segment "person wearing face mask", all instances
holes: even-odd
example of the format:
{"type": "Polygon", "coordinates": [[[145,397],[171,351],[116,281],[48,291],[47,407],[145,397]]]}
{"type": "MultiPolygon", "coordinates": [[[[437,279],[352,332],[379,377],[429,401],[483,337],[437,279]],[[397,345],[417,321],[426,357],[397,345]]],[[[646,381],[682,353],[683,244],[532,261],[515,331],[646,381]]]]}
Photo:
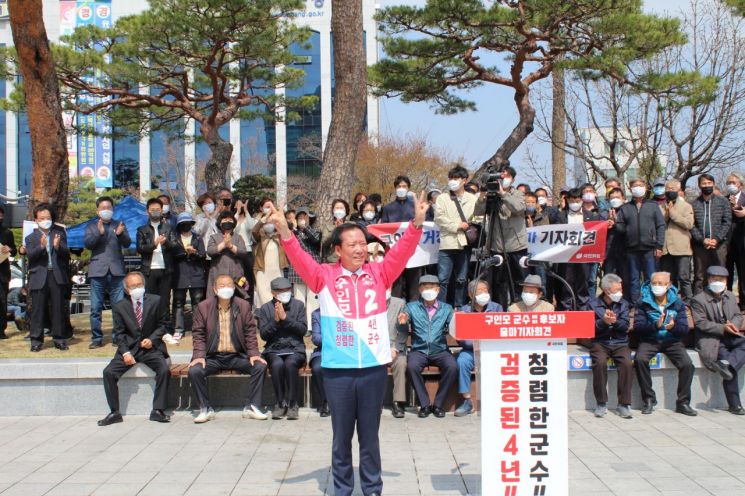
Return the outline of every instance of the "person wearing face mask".
{"type": "Polygon", "coordinates": [[[608,192],[608,232],[606,240],[606,253],[603,265],[603,274],[617,274],[622,280],[624,294],[629,295],[630,291],[628,283],[628,267],[625,256],[625,237],[615,227],[618,211],[626,202],[625,192],[620,188],[614,188],[608,192]]]}
{"type": "MultiPolygon", "coordinates": [[[[363,218],[363,205],[368,199],[366,194],[361,192],[357,192],[354,197],[353,203],[354,211],[350,217],[350,222],[360,222],[363,218]]],[[[377,210],[374,208],[375,212],[377,217],[377,210]]],[[[374,201],[372,205],[375,205],[374,201]]]]}
{"type": "Polygon", "coordinates": [[[678,286],[681,295],[685,302],[689,302],[693,296],[691,276],[691,259],[693,252],[691,246],[691,236],[690,232],[694,224],[694,214],[692,206],[686,202],[681,192],[681,182],[676,179],[670,179],[665,185],[665,201],[660,207],[664,217],[666,226],[665,231],[665,242],[663,248],[663,255],[661,259],[661,269],[671,273],[673,285],[678,286]]]}
{"type": "Polygon", "coordinates": [[[259,221],[249,213],[249,202],[239,200],[234,203],[235,207],[235,214],[237,223],[235,231],[243,240],[246,247],[246,254],[243,259],[244,274],[247,280],[247,292],[250,296],[254,294],[255,283],[253,271],[254,261],[254,240],[251,232],[259,221]]]}
{"type": "Polygon", "coordinates": [[[624,255],[627,265],[629,284],[629,301],[632,306],[639,302],[641,279],[639,274],[643,273],[645,280],[649,281],[651,274],[657,270],[658,261],[661,257],[665,241],[665,220],[657,203],[647,198],[647,185],[643,179],[635,178],[630,181],[629,185],[634,199],[617,209],[614,227],[617,232],[624,236],[626,251],[624,255]]]}
{"type": "Polygon", "coordinates": [[[678,379],[676,412],[689,416],[696,416],[697,412],[690,406],[691,386],[695,369],[682,340],[688,334],[689,330],[685,304],[679,296],[677,287],[671,285],[670,273],[665,272],[655,272],[641,288],[641,298],[636,304],[633,329],[639,340],[637,351],[634,361],[637,378],[641,391],[643,405],[641,414],[651,414],[657,402],[655,393],[653,389],[649,361],[659,353],[663,353],[678,369],[678,379]]]}
{"type": "Polygon", "coordinates": [[[695,296],[691,303],[692,316],[696,331],[697,342],[696,346],[703,365],[708,369],[721,375],[729,412],[738,415],[745,415],[745,410],[741,403],[739,391],[738,372],[745,363],[745,331],[743,331],[745,320],[742,313],[738,307],[735,295],[725,288],[729,274],[725,267],[714,266],[707,268],[707,288],[695,296]]]}
{"type": "Polygon", "coordinates": [[[242,417],[257,420],[265,420],[269,417],[261,409],[262,390],[266,363],[261,357],[258,346],[256,321],[251,304],[244,299],[235,297],[235,284],[231,274],[220,274],[216,276],[211,295],[196,306],[193,319],[193,353],[189,368],[189,377],[192,388],[200,407],[200,411],[193,422],[201,424],[214,419],[215,413],[211,406],[208,394],[207,377],[228,370],[232,370],[250,376],[242,417]]]}
{"type": "Polygon", "coordinates": [[[737,272],[738,286],[737,292],[741,311],[745,311],[745,194],[741,191],[745,182],[745,178],[741,173],[733,172],[726,178],[727,197],[732,211],[732,226],[729,238],[731,240],[727,255],[726,267],[729,273],[727,284],[728,290],[733,290],[734,284],[734,273],[737,272]]]}
{"type": "Polygon", "coordinates": [[[382,223],[407,222],[411,221],[415,214],[414,203],[407,197],[411,187],[411,180],[406,176],[400,175],[395,178],[393,184],[395,191],[395,199],[390,203],[383,207],[380,218],[382,223]]]}
{"type": "Polygon", "coordinates": [[[174,278],[173,310],[175,325],[174,339],[179,339],[186,333],[184,314],[184,309],[187,293],[189,293],[192,311],[204,298],[207,285],[205,267],[206,250],[202,239],[193,232],[194,221],[190,212],[183,212],[178,215],[177,222],[177,234],[173,257],[176,264],[174,278]]]}
{"type": "Polygon", "coordinates": [[[438,277],[424,274],[419,281],[420,299],[407,303],[404,309],[399,315],[399,324],[404,327],[403,333],[411,336],[411,347],[407,357],[407,371],[411,382],[415,390],[420,406],[418,417],[425,418],[432,414],[439,418],[445,417],[444,404],[450,390],[457,378],[458,370],[457,363],[449,348],[447,341],[450,323],[453,316],[453,307],[440,299],[438,295],[441,289],[438,277]],[[440,372],[440,378],[434,404],[430,404],[430,400],[421,372],[428,365],[437,366],[440,372]]]}
{"type": "Polygon", "coordinates": [[[539,198],[535,193],[528,192],[524,194],[526,209],[526,215],[525,219],[526,223],[526,227],[530,228],[531,227],[549,224],[549,220],[543,209],[543,206],[538,202],[539,198]]]}
{"type": "Polygon", "coordinates": [[[697,294],[703,290],[704,278],[706,268],[713,265],[720,266],[726,266],[727,253],[730,231],[732,224],[732,213],[730,202],[724,197],[714,193],[715,180],[711,174],[701,174],[698,179],[698,184],[701,193],[692,203],[694,214],[694,225],[691,231],[693,250],[694,274],[693,293],[697,294]]]}
{"type": "MultiPolygon", "coordinates": [[[[458,417],[469,415],[475,410],[471,398],[471,375],[475,366],[473,340],[459,340],[458,343],[461,348],[456,360],[458,368],[458,392],[463,396],[463,401],[456,409],[454,415],[458,417]]],[[[491,300],[489,284],[486,280],[474,280],[469,283],[468,293],[472,303],[463,306],[461,311],[466,313],[489,312],[503,312],[502,307],[491,300]]],[[[454,327],[454,318],[450,325],[454,327]]]]}
{"type": "Polygon", "coordinates": [[[357,220],[355,221],[350,218],[350,222],[354,222],[358,223],[362,227],[366,228],[370,225],[378,223],[379,221],[375,204],[372,200],[365,200],[360,207],[360,212],[357,220]]]}
{"type": "MultiPolygon", "coordinates": [[[[0,205],[0,255],[11,257],[15,257],[17,251],[13,234],[7,227],[3,225],[5,212],[4,206],[0,205]]],[[[11,278],[10,263],[10,258],[7,258],[0,263],[0,309],[8,307],[8,297],[11,278]]],[[[7,339],[5,332],[7,325],[7,313],[0,311],[0,339],[7,339]]]]}
{"type": "Polygon", "coordinates": [[[260,203],[261,212],[259,221],[254,227],[252,231],[255,246],[253,271],[256,284],[257,305],[260,306],[271,301],[273,297],[270,288],[271,281],[279,277],[283,277],[283,272],[289,265],[284,249],[281,244],[274,224],[268,221],[274,207],[272,200],[268,198],[263,198],[260,203]]]}
{"type": "MultiPolygon", "coordinates": [[[[141,269],[146,278],[146,291],[150,294],[160,295],[161,312],[169,313],[173,264],[172,253],[175,246],[175,236],[169,224],[162,220],[162,201],[156,198],[151,198],[147,203],[148,223],[137,228],[136,243],[137,251],[141,256],[141,269]]],[[[176,344],[170,342],[172,329],[169,329],[169,336],[165,338],[168,344],[176,344]]]]}
{"type": "Polygon", "coordinates": [[[544,294],[541,278],[536,275],[528,275],[524,280],[520,282],[521,289],[520,300],[510,305],[507,310],[509,312],[554,312],[554,306],[550,303],[542,299],[544,294]]]}
{"type": "Polygon", "coordinates": [[[227,188],[220,188],[217,192],[217,209],[218,213],[227,210],[232,210],[233,206],[233,198],[232,191],[227,188]]]}
{"type": "MultiPolygon", "coordinates": [[[[527,274],[527,270],[520,265],[520,258],[527,256],[527,233],[525,223],[525,202],[523,193],[512,187],[516,176],[516,170],[508,165],[502,172],[499,187],[500,206],[497,212],[499,219],[490,219],[491,227],[491,246],[488,247],[492,254],[501,254],[505,259],[503,264],[492,269],[491,278],[492,298],[505,307],[516,298],[520,291],[519,284],[527,274]],[[508,283],[511,279],[512,287],[508,283]]],[[[483,215],[485,211],[485,201],[481,200],[477,206],[475,215],[483,215]]]]}
{"type": "Polygon", "coordinates": [[[162,220],[168,224],[174,232],[176,231],[177,219],[177,214],[172,208],[172,202],[170,196],[165,194],[163,194],[157,197],[161,202],[163,206],[162,209],[162,220]]]}
{"type": "Polygon", "coordinates": [[[464,185],[468,177],[468,171],[462,165],[457,165],[448,171],[448,193],[439,196],[435,204],[435,224],[440,228],[440,248],[438,256],[438,276],[440,287],[439,297],[442,302],[447,300],[449,286],[453,283],[453,305],[459,309],[466,303],[466,288],[468,272],[468,268],[471,252],[466,233],[473,218],[475,210],[479,197],[466,191],[464,185]]]}
{"type": "Polygon", "coordinates": [[[151,421],[166,423],[170,421],[170,417],[163,412],[168,406],[168,385],[170,377],[169,365],[166,361],[169,355],[163,340],[169,326],[169,318],[167,313],[162,311],[159,295],[145,294],[145,276],[139,272],[129,272],[124,280],[124,286],[128,296],[112,306],[112,313],[117,350],[115,356],[103,371],[104,388],[110,412],[107,416],[97,422],[99,426],[106,426],[123,421],[119,406],[118,381],[124,373],[137,363],[143,363],[155,373],[155,385],[153,407],[150,416],[151,421]]]}
{"type": "MultiPolygon", "coordinates": [[[[305,207],[300,207],[297,211],[294,229],[291,230],[298,240],[304,251],[311,255],[316,262],[321,262],[320,255],[320,232],[316,229],[309,226],[309,220],[308,209],[305,207]]],[[[316,294],[309,290],[307,286],[292,265],[288,265],[287,276],[293,286],[293,297],[304,303],[306,310],[306,318],[307,322],[311,322],[311,315],[318,307],[318,298],[316,294]]]]}
{"type": "Polygon", "coordinates": [[[305,345],[303,339],[308,329],[305,306],[302,302],[292,297],[292,284],[285,278],[279,277],[271,281],[270,285],[273,299],[261,306],[257,314],[258,326],[261,338],[266,342],[263,355],[269,366],[276,400],[272,413],[272,419],[278,420],[286,416],[289,421],[299,419],[298,396],[299,371],[306,363],[305,345]]]}
{"type": "MultiPolygon", "coordinates": [[[[215,281],[218,274],[226,274],[231,276],[236,283],[244,277],[243,260],[247,251],[243,240],[235,231],[236,221],[234,214],[229,210],[223,210],[217,217],[216,224],[220,230],[219,234],[212,235],[207,246],[207,254],[211,257],[208,276],[207,287],[214,287],[215,281]]],[[[242,289],[238,288],[239,295],[243,297],[242,289]]]]}
{"type": "Polygon", "coordinates": [[[65,230],[54,224],[54,207],[48,203],[38,203],[34,209],[34,217],[38,226],[34,231],[25,238],[26,254],[28,262],[28,285],[32,300],[30,337],[31,345],[30,352],[41,352],[44,338],[45,316],[48,309],[51,317],[51,330],[55,348],[64,351],[69,349],[66,340],[72,337],[71,329],[66,326],[63,318],[65,301],[64,296],[68,289],[70,253],[68,249],[65,230]]]}
{"type": "Polygon", "coordinates": [[[210,238],[213,234],[220,233],[215,221],[219,212],[216,207],[216,198],[212,193],[208,192],[199,196],[197,200],[197,206],[203,211],[195,217],[195,221],[194,232],[202,238],[205,248],[208,244],[210,238]]]}
{"type": "Polygon", "coordinates": [[[321,232],[321,249],[322,259],[330,263],[335,263],[338,259],[338,255],[336,254],[331,241],[334,230],[345,223],[349,212],[349,206],[345,199],[334,199],[331,203],[331,211],[333,222],[329,225],[323,226],[321,232]]]}
{"type": "Polygon", "coordinates": [[[661,208],[664,208],[666,201],[666,194],[665,196],[666,188],[666,182],[664,178],[660,177],[657,177],[652,184],[652,199],[659,204],[661,208]]]}
{"type": "Polygon", "coordinates": [[[596,417],[603,417],[607,412],[608,393],[607,389],[608,373],[608,359],[612,358],[616,364],[618,373],[617,390],[617,413],[621,418],[630,419],[632,415],[630,410],[633,378],[633,367],[629,345],[629,304],[623,297],[622,279],[614,274],[606,274],[601,281],[601,294],[591,297],[588,308],[595,313],[595,333],[590,350],[592,365],[594,395],[597,403],[594,413],[596,417]]]}
{"type": "MultiPolygon", "coordinates": [[[[582,198],[582,208],[583,212],[592,212],[592,217],[598,220],[607,220],[609,216],[608,208],[602,208],[598,202],[597,193],[594,186],[588,182],[581,186],[582,198]]],[[[588,278],[587,284],[591,294],[594,293],[597,287],[597,280],[599,267],[599,263],[589,263],[588,278]]]]}
{"type": "MultiPolygon", "coordinates": [[[[90,222],[86,228],[84,236],[84,245],[91,253],[88,275],[90,281],[91,307],[90,313],[91,341],[89,349],[103,347],[102,319],[101,315],[103,310],[104,299],[107,293],[112,305],[118,303],[124,296],[122,283],[125,273],[124,261],[122,250],[130,248],[131,238],[123,221],[113,220],[114,199],[107,196],[101,196],[96,201],[99,219],[95,222],[90,222]]],[[[114,335],[111,342],[115,341],[114,335]]]]}
{"type": "Polygon", "coordinates": [[[430,222],[434,222],[434,215],[435,213],[434,206],[438,197],[443,193],[438,189],[431,189],[427,194],[427,201],[429,205],[425,219],[426,221],[430,222]]]}

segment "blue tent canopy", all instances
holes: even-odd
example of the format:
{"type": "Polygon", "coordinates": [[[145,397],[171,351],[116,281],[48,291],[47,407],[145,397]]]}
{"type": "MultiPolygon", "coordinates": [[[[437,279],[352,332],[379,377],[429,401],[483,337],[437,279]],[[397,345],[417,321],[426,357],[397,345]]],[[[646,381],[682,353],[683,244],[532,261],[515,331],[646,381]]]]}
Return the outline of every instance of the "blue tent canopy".
{"type": "MultiPolygon", "coordinates": [[[[113,219],[124,222],[132,240],[131,244],[129,248],[136,249],[136,232],[137,228],[145,224],[148,218],[145,205],[131,196],[127,196],[114,207],[113,219]]],[[[86,228],[89,224],[99,221],[97,216],[87,221],[67,229],[67,235],[68,247],[71,249],[84,249],[84,236],[86,228]]]]}

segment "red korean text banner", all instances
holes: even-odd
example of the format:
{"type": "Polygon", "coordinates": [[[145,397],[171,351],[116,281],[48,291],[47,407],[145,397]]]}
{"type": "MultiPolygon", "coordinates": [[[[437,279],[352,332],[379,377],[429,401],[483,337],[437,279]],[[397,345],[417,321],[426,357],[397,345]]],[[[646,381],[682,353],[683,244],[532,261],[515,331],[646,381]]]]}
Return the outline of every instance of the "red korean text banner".
{"type": "Polygon", "coordinates": [[[541,312],[519,313],[455,313],[455,337],[459,340],[490,340],[523,339],[570,338],[590,338],[595,336],[595,322],[594,311],[577,311],[575,312],[541,312]]]}
{"type": "Polygon", "coordinates": [[[531,260],[559,263],[602,263],[605,257],[608,221],[593,221],[582,224],[555,224],[532,227],[527,230],[528,248],[528,255],[531,260]]]}

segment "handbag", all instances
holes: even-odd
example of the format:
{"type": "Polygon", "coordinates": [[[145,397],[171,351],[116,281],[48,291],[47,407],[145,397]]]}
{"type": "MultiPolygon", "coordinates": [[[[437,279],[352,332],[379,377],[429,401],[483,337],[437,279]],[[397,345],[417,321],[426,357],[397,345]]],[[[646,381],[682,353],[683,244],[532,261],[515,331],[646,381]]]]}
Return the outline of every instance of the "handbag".
{"type": "Polygon", "coordinates": [[[462,222],[467,223],[468,227],[465,232],[468,247],[478,248],[483,241],[481,238],[481,231],[482,227],[481,224],[470,222],[467,221],[464,214],[460,203],[455,196],[455,195],[450,194],[451,199],[455,204],[462,222]]]}

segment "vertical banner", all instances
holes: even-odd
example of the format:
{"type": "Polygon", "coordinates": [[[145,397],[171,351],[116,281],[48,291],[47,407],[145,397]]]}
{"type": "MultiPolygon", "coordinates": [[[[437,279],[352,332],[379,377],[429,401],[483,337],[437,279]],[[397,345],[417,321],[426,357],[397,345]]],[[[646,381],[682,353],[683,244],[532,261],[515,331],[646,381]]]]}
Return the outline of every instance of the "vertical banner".
{"type": "MultiPolygon", "coordinates": [[[[113,172],[112,168],[113,158],[113,153],[112,140],[110,136],[112,130],[110,122],[108,118],[101,116],[97,116],[95,124],[96,126],[95,155],[95,175],[96,173],[95,186],[98,188],[109,188],[113,187],[113,172]]],[[[106,29],[111,28],[111,8],[110,1],[97,1],[95,4],[94,25],[101,28],[106,29]]],[[[102,74],[98,73],[95,78],[99,81],[103,79],[102,74]]],[[[109,58],[105,58],[106,63],[110,62],[109,58]]]]}
{"type": "Polygon", "coordinates": [[[482,494],[504,496],[568,496],[568,439],[567,388],[567,354],[566,339],[516,339],[512,340],[481,340],[482,462],[482,494]]]}
{"type": "MultiPolygon", "coordinates": [[[[95,126],[95,116],[90,114],[89,115],[79,114],[77,124],[80,130],[78,133],[78,174],[83,177],[93,178],[95,174],[95,138],[94,134],[95,126]]],[[[94,1],[82,1],[78,0],[76,4],[75,28],[93,24],[94,20],[94,1]]],[[[82,95],[77,98],[80,104],[94,105],[95,101],[93,97],[89,95],[82,95]]]]}
{"type": "MultiPolygon", "coordinates": [[[[70,177],[76,177],[78,174],[78,139],[73,130],[75,126],[75,112],[63,111],[62,115],[64,128],[65,128],[68,154],[69,170],[70,177]]],[[[59,2],[60,12],[60,36],[71,35],[75,29],[77,12],[76,6],[77,2],[74,0],[63,0],[59,2]]]]}

